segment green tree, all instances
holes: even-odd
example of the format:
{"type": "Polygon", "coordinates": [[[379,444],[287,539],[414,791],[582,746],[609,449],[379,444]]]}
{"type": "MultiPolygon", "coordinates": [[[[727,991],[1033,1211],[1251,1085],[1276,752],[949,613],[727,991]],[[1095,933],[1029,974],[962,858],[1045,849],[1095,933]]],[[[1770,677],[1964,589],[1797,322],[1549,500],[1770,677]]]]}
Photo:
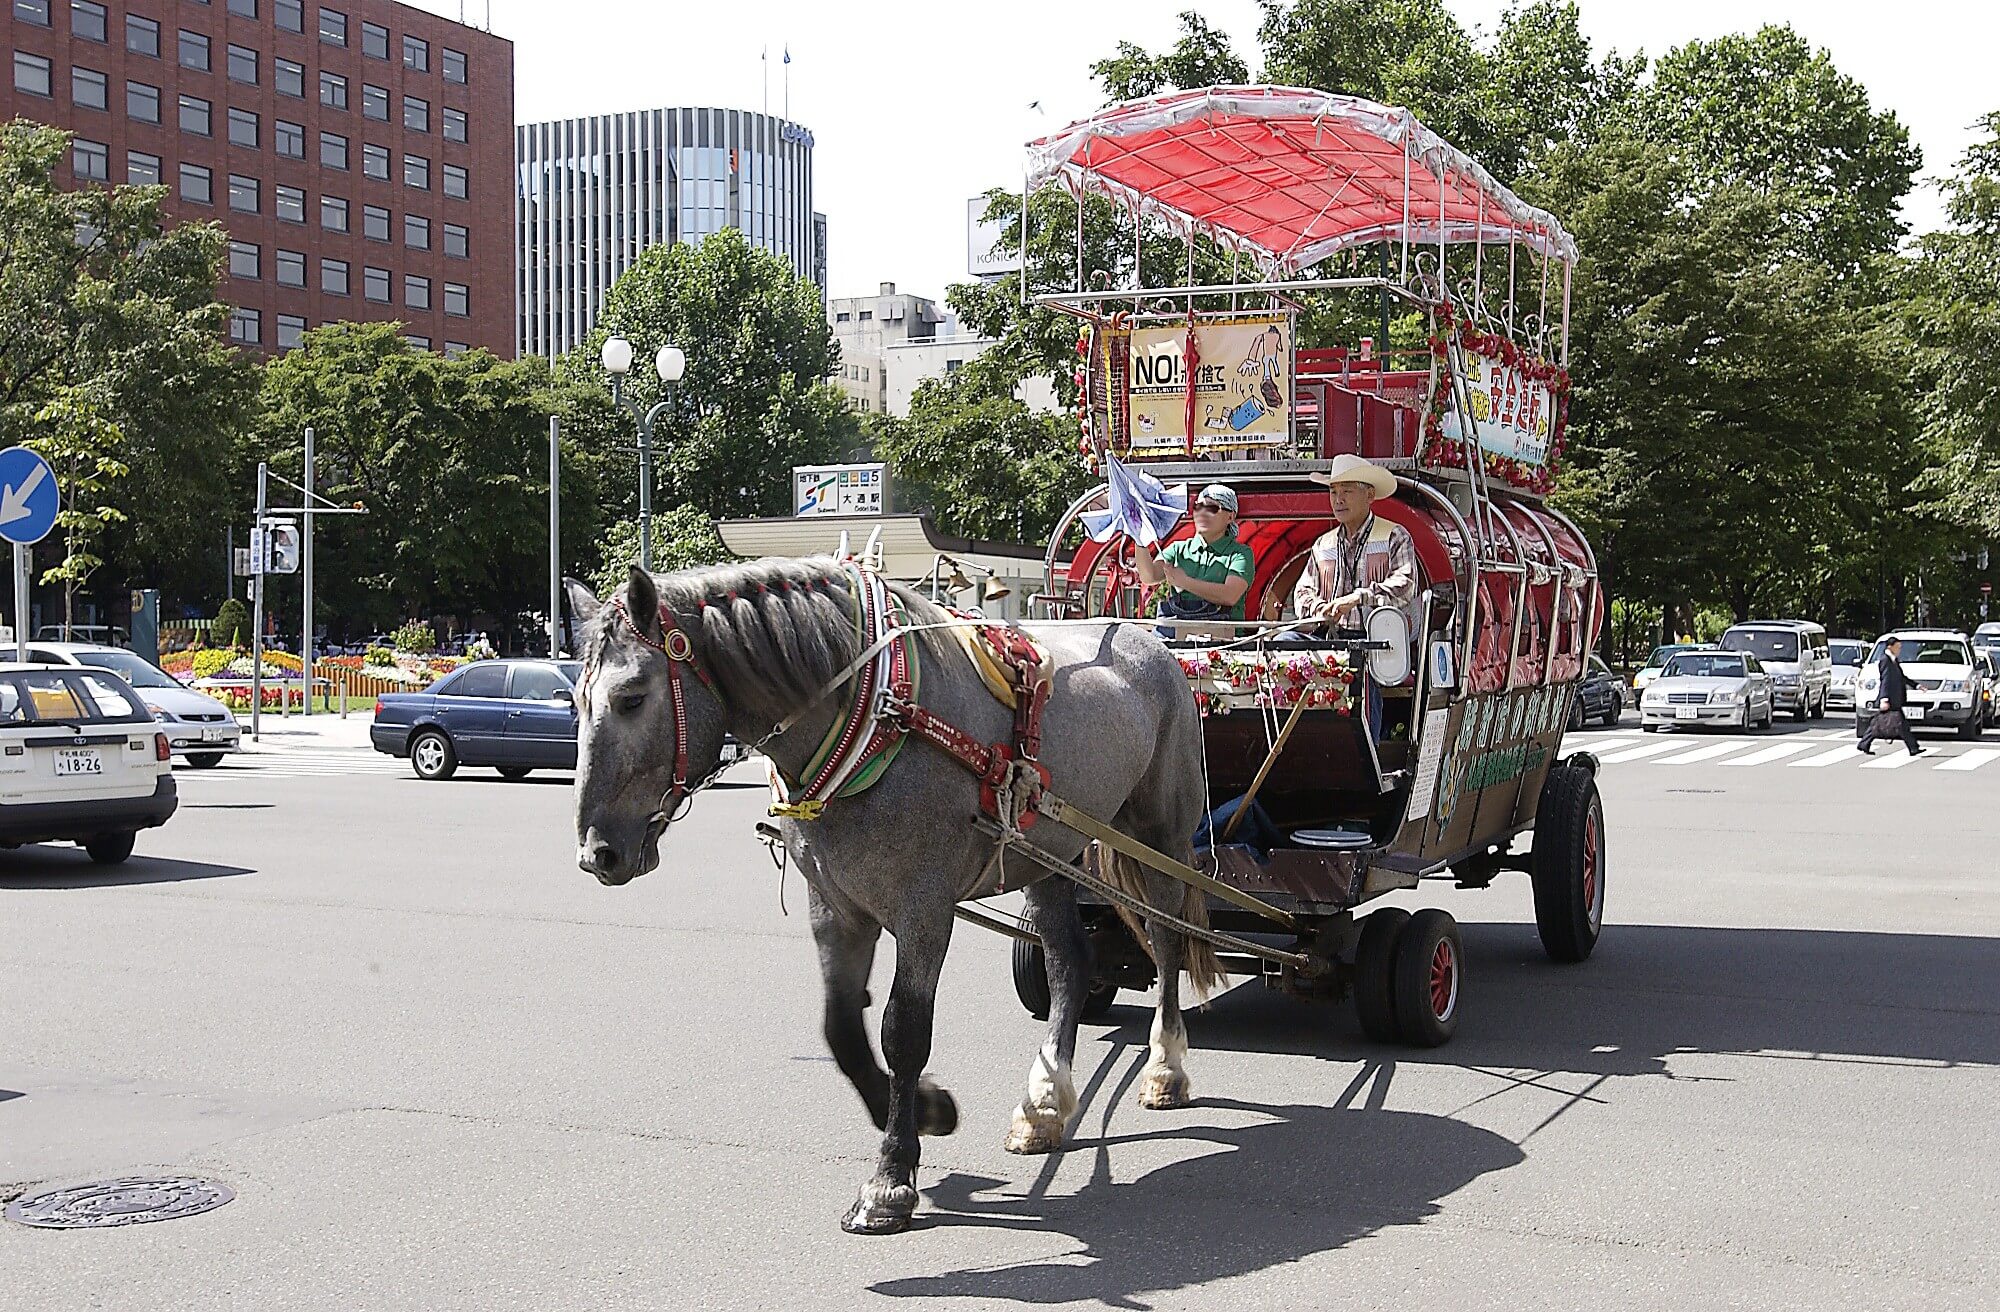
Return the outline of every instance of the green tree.
{"type": "MultiPolygon", "coordinates": [[[[652,561],[655,572],[664,573],[733,561],[737,558],[725,548],[714,521],[693,506],[680,506],[654,516],[652,561]]],[[[626,579],[630,566],[640,560],[638,520],[618,520],[608,527],[595,546],[595,564],[588,580],[599,597],[606,596],[626,579]]]]}
{"type": "Polygon", "coordinates": [[[162,187],[58,187],[57,172],[69,153],[69,134],[20,119],[0,126],[0,357],[0,446],[39,438],[52,456],[71,437],[83,442],[71,475],[92,471],[89,489],[65,488],[71,513],[95,520],[88,554],[102,558],[102,573],[158,584],[171,599],[198,596],[210,585],[229,509],[242,501],[240,425],[255,387],[254,369],[223,340],[227,309],[214,296],[227,238],[214,223],[165,224],[162,187]]]}
{"type": "Polygon", "coordinates": [[[1250,80],[1249,68],[1235,52],[1227,34],[1212,27],[1197,11],[1183,11],[1179,17],[1183,33],[1171,51],[1156,57],[1134,43],[1119,41],[1116,55],[1093,62],[1091,72],[1103,86],[1112,102],[1141,98],[1171,90],[1245,84],[1250,80]]]}
{"type": "Polygon", "coordinates": [[[232,595],[225,598],[217,610],[211,633],[211,644],[216,647],[240,647],[250,645],[253,633],[251,613],[242,600],[232,595]]]}
{"type": "Polygon", "coordinates": [[[789,514],[791,468],[836,459],[857,441],[860,424],[839,389],[827,381],[838,368],[838,355],[818,289],[773,253],[751,246],[739,231],[726,229],[699,242],[658,245],[646,251],[621,277],[608,296],[597,331],[558,364],[558,376],[573,386],[567,425],[598,474],[611,515],[624,519],[636,514],[635,435],[631,419],[611,407],[599,358],[603,341],[615,331],[633,344],[637,363],[624,385],[626,396],[644,412],[662,399],[662,386],[650,363],[661,344],[675,343],[687,356],[685,377],[674,388],[667,410],[654,424],[656,504],[686,504],[714,518],[789,514]]]}
{"type": "Polygon", "coordinates": [[[119,455],[125,443],[122,432],[107,418],[100,400],[85,388],[64,387],[36,413],[37,436],[25,443],[48,461],[64,500],[54,522],[64,553],[63,559],[42,572],[41,582],[62,584],[65,626],[75,622],[76,595],[104,562],[97,552],[106,527],[126,521],[124,512],[110,502],[113,489],[130,471],[119,455]]]}

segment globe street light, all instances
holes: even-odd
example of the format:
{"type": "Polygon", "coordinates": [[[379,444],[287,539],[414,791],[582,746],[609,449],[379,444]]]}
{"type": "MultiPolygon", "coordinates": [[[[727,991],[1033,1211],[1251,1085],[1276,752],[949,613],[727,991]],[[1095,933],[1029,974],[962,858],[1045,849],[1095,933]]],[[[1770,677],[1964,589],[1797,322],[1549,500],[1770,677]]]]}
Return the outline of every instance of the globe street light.
{"type": "Polygon", "coordinates": [[[656,371],[663,386],[663,398],[649,410],[643,413],[623,395],[622,384],[633,363],[634,349],[628,340],[615,335],[605,339],[600,360],[611,378],[613,402],[636,420],[639,437],[639,511],[641,568],[649,572],[652,566],[651,503],[652,481],[651,460],[653,424],[670,407],[674,388],[685,372],[686,356],[678,347],[668,344],[660,347],[655,358],[656,371]]]}

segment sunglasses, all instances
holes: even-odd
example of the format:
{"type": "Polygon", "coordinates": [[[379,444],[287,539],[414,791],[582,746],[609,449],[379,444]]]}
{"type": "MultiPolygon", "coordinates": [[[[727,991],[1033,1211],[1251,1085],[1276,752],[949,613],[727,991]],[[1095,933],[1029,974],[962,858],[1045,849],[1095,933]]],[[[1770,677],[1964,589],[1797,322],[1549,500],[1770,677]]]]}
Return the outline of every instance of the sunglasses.
{"type": "Polygon", "coordinates": [[[1200,500],[1194,503],[1193,509],[1197,511],[1203,511],[1211,513],[1225,513],[1227,509],[1216,502],[1200,500]]]}

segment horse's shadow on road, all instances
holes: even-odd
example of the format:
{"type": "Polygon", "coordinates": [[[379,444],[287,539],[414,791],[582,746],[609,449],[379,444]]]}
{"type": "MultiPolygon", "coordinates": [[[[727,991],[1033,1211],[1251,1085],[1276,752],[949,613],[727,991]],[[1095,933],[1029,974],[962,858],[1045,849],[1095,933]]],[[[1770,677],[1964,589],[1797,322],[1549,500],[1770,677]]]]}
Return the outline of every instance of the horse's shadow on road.
{"type": "MultiPolygon", "coordinates": [[[[1420,1223],[1440,1210],[1440,1200],[1487,1173],[1523,1162],[1522,1149],[1499,1134],[1445,1117],[1382,1108],[1393,1064],[1370,1063],[1333,1106],[1255,1105],[1220,1099],[1199,1100],[1194,1108],[1271,1117],[1248,1125],[1204,1125],[1074,1140],[1064,1155],[1093,1154],[1092,1177],[1072,1193],[1045,1192],[1053,1165],[1024,1194],[1006,1180],[950,1173],[925,1190],[930,1206],[919,1214],[919,1225],[991,1227],[1073,1235],[1079,1247],[1061,1257],[888,1280],[871,1286],[879,1294],[916,1299],[977,1298],[1049,1305],[1085,1300],[1126,1308],[1147,1308],[1145,1297],[1203,1285],[1330,1251],[1393,1227],[1420,1223]],[[1172,1162],[1129,1181],[1111,1179],[1111,1158],[1153,1143],[1209,1147],[1198,1156],[1172,1162]],[[1349,1105],[1367,1088],[1363,1106],[1349,1105]]],[[[1144,1049],[1133,1055],[1111,1102],[1125,1101],[1144,1049]]]]}

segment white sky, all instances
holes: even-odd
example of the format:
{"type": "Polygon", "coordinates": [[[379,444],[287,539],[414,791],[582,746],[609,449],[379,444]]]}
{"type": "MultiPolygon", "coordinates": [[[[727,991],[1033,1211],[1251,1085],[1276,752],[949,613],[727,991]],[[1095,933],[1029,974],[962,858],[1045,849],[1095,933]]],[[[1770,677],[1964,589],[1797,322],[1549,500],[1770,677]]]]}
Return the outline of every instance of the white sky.
{"type": "MultiPolygon", "coordinates": [[[[965,279],[964,201],[993,185],[1018,186],[1025,140],[1092,112],[1100,102],[1087,66],[1126,39],[1156,51],[1173,41],[1180,9],[1196,8],[1231,36],[1256,73],[1258,8],[1253,0],[1027,0],[987,6],[920,0],[738,0],[715,4],[673,0],[490,0],[492,27],[516,45],[516,117],[519,122],[673,105],[763,106],[760,51],[769,48],[769,109],[785,110],[783,48],[791,47],[790,115],[815,133],[815,206],[828,215],[830,295],[872,293],[880,280],[941,300],[947,284],[965,279]]],[[[1596,50],[1662,52],[1683,41],[1788,21],[1867,87],[1876,106],[1894,108],[1923,150],[1926,176],[1946,170],[1970,141],[1973,118],[2000,105],[1991,52],[2000,48],[2000,4],[1915,0],[1892,6],[1843,0],[1673,0],[1581,0],[1583,24],[1596,50]]],[[[1919,230],[1942,220],[1936,192],[1927,187],[1912,197],[1905,216],[1919,230]]],[[[1491,29],[1506,0],[1453,0],[1467,24],[1491,29]]],[[[411,0],[437,13],[483,21],[489,0],[411,0]]]]}

